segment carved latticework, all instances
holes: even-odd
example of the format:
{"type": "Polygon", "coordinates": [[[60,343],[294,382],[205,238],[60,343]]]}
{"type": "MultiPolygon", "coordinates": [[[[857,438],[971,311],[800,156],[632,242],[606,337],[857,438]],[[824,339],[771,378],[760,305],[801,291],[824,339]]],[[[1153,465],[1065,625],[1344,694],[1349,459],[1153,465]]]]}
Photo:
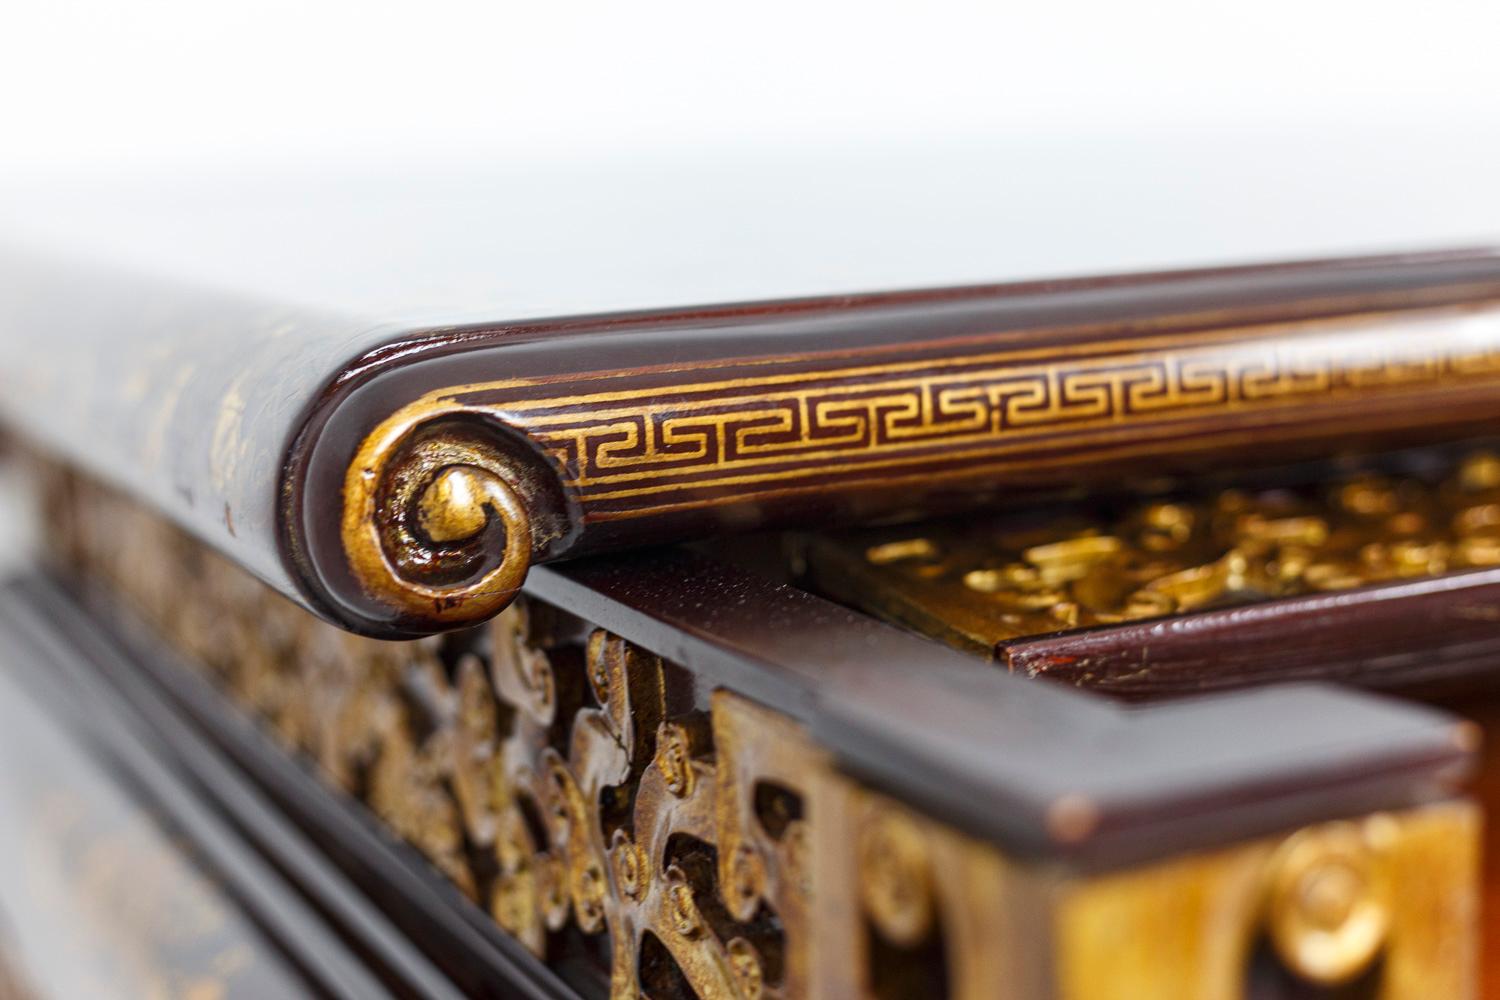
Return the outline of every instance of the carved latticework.
{"type": "MultiPolygon", "coordinates": [[[[612,998],[936,998],[1237,996],[1265,930],[1264,886],[1284,868],[1276,837],[1101,878],[1081,876],[1054,862],[1019,864],[1001,851],[852,778],[793,718],[722,688],[707,690],[694,673],[545,603],[522,600],[483,628],[413,642],[383,642],[350,635],[313,617],[141,508],[90,484],[60,475],[48,504],[59,555],[82,577],[106,586],[289,746],[314,758],[330,781],[365,804],[509,934],[547,962],[594,962],[612,998]]],[[[1371,997],[1463,996],[1475,821],[1468,807],[1449,804],[1371,820],[1366,831],[1340,832],[1382,884],[1424,903],[1397,911],[1376,950],[1382,977],[1371,997]]]]}
{"type": "Polygon", "coordinates": [[[608,935],[612,996],[671,995],[681,980],[700,996],[804,996],[807,844],[801,795],[788,792],[760,820],[754,792],[767,773],[782,779],[792,761],[808,769],[822,766],[818,755],[785,720],[729,696],[716,696],[709,712],[680,711],[681,693],[668,693],[668,669],[659,659],[597,629],[581,645],[568,640],[574,624],[551,608],[533,604],[508,609],[493,625],[490,669],[472,653],[458,663],[454,785],[473,842],[493,845],[499,866],[491,901],[497,921],[539,955],[546,954],[548,935],[572,925],[586,934],[608,935]],[[778,731],[781,769],[746,752],[740,734],[747,725],[778,731]]]}
{"type": "Polygon", "coordinates": [[[70,562],[118,594],[291,746],[314,757],[330,780],[365,803],[509,933],[542,959],[580,952],[607,966],[611,997],[930,996],[967,981],[954,995],[987,995],[1006,953],[995,933],[1003,862],[993,849],[962,838],[843,778],[793,720],[727,691],[699,692],[685,670],[544,603],[522,600],[481,630],[415,642],[382,642],[349,635],[312,617],[140,508],[106,492],[67,479],[51,507],[70,562]],[[943,938],[975,946],[944,947],[943,938]]]}

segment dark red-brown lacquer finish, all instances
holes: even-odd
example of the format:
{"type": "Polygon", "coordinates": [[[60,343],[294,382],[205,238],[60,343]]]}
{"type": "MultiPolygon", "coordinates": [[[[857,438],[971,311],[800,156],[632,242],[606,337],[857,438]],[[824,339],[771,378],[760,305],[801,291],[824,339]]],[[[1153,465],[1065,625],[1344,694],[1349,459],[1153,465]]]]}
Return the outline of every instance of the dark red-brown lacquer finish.
{"type": "Polygon", "coordinates": [[[623,546],[780,525],[912,518],[1133,475],[1280,462],[1347,448],[1434,441],[1474,433],[1500,416],[1500,258],[1479,254],[1337,262],[982,288],[584,319],[419,335],[359,360],[318,398],[291,447],[282,491],[284,544],[308,598],[325,613],[365,631],[398,636],[459,625],[494,613],[520,585],[530,563],[623,546]]]}

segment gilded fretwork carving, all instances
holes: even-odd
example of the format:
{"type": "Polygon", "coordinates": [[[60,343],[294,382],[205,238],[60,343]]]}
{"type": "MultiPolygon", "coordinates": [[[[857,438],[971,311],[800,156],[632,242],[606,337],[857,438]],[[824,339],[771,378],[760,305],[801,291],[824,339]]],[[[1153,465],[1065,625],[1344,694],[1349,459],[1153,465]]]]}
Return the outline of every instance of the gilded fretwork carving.
{"type": "Polygon", "coordinates": [[[678,975],[701,997],[805,996],[809,844],[800,789],[827,764],[793,724],[730,694],[715,694],[709,711],[672,715],[663,661],[599,630],[590,633],[581,658],[553,634],[557,615],[525,603],[504,613],[492,627],[493,691],[510,713],[510,727],[495,755],[485,751],[499,733],[482,662],[471,654],[459,664],[458,798],[465,803],[471,837],[493,838],[500,867],[491,904],[497,920],[539,954],[545,954],[547,932],[560,931],[570,921],[587,934],[608,933],[613,996],[635,997],[643,984],[666,990],[678,975]],[[559,727],[559,710],[576,703],[569,726],[559,727]]]}
{"type": "Polygon", "coordinates": [[[996,935],[1002,859],[992,847],[967,840],[844,778],[795,721],[725,690],[697,693],[685,670],[543,603],[520,601],[480,632],[413,642],[381,642],[348,635],[311,617],[133,504],[77,480],[59,479],[52,509],[66,558],[87,576],[106,583],[288,744],[314,757],[330,780],[360,799],[529,950],[548,960],[579,943],[607,964],[611,996],[731,998],[925,996],[945,982],[954,997],[989,996],[990,975],[1010,960],[996,935]]]}
{"type": "Polygon", "coordinates": [[[1477,450],[1444,468],[1419,475],[1354,474],[1312,484],[1230,489],[1032,517],[973,517],[910,528],[881,529],[815,539],[808,555],[819,584],[842,599],[955,644],[988,650],[997,643],[1023,637],[1319,593],[1500,565],[1500,454],[1477,450]]]}
{"type": "MultiPolygon", "coordinates": [[[[382,642],[351,636],[315,619],[139,507],[72,477],[59,477],[49,507],[59,556],[83,578],[107,586],[286,744],[315,758],[329,781],[364,803],[506,930],[541,958],[595,958],[614,998],[894,1000],[907,997],[999,1000],[1003,997],[1236,996],[1278,920],[1302,921],[1262,903],[1279,883],[1315,878],[1352,857],[1344,829],[1315,831],[1288,876],[1289,847],[1308,835],[1268,839],[1105,877],[1082,877],[1054,863],[1018,864],[999,850],[848,776],[794,719],[726,690],[701,691],[690,672],[546,604],[522,600],[482,630],[415,642],[382,642]]],[[[1363,864],[1390,893],[1366,899],[1362,882],[1342,879],[1352,914],[1405,898],[1451,902],[1391,915],[1349,975],[1377,975],[1370,995],[1381,1000],[1464,995],[1473,900],[1474,813],[1460,803],[1371,819],[1363,864]]],[[[1316,932],[1339,946],[1344,925],[1323,921],[1316,932]]]]}

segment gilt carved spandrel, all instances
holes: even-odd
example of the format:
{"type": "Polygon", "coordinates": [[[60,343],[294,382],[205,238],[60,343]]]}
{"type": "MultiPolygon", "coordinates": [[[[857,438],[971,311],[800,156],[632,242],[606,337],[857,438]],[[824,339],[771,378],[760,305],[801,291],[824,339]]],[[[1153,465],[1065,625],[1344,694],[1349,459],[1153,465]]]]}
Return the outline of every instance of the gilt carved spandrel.
{"type": "Polygon", "coordinates": [[[1054,931],[1059,973],[1056,995],[1063,1000],[1237,1000],[1248,995],[1472,998],[1475,994],[1475,948],[1471,929],[1478,918],[1478,809],[1468,803],[1442,803],[1397,814],[1382,814],[1310,827],[1285,838],[1269,838],[1221,851],[1207,852],[1057,888],[1054,931]],[[1252,978],[1264,993],[1246,993],[1252,978]]]}

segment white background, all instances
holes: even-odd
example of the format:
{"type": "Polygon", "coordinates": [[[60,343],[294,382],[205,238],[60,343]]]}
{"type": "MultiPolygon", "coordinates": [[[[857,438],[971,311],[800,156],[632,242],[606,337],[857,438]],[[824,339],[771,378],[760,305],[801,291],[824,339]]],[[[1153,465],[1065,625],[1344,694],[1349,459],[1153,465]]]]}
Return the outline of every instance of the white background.
{"type": "Polygon", "coordinates": [[[385,2],[11,0],[0,5],[0,244],[84,253],[165,275],[315,305],[455,321],[1489,243],[1500,237],[1500,2],[1250,2],[801,3],[385,2]]]}
{"type": "Polygon", "coordinates": [[[465,156],[531,160],[588,155],[718,155],[780,147],[827,149],[889,142],[1020,143],[1033,136],[1306,130],[1309,139],[1389,128],[1392,157],[1411,156],[1424,137],[1406,130],[1472,131],[1476,147],[1492,153],[1500,77],[1500,3],[1391,3],[1303,0],[972,4],[908,2],[632,3],[290,2],[11,0],[0,7],[0,150],[9,169],[190,163],[296,163],[465,156]]]}

